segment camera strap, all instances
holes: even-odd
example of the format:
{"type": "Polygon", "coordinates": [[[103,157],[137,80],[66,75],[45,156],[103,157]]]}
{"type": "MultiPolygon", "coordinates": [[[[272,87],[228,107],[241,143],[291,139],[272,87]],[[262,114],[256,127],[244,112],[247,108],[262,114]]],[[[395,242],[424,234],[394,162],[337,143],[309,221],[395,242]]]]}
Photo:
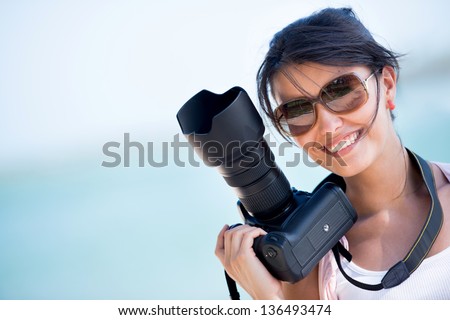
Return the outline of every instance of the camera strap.
{"type": "MultiPolygon", "coordinates": [[[[410,250],[404,258],[389,269],[379,284],[368,284],[357,281],[348,275],[343,268],[341,262],[340,255],[350,262],[352,259],[350,252],[339,242],[334,246],[332,250],[338,266],[344,277],[351,283],[356,286],[366,290],[376,291],[394,287],[402,283],[417,269],[428,253],[435,241],[440,231],[443,221],[443,215],[435,185],[433,174],[429,164],[419,156],[407,149],[409,155],[414,161],[420,171],[431,198],[431,204],[427,219],[419,235],[410,250]]],[[[331,181],[339,185],[345,192],[345,183],[343,179],[336,175],[332,174],[322,182],[331,181]]]]}
{"type": "Polygon", "coordinates": [[[230,295],[230,299],[233,300],[240,300],[240,296],[239,291],[238,291],[236,282],[231,278],[226,271],[224,271],[225,275],[226,281],[230,295]]]}

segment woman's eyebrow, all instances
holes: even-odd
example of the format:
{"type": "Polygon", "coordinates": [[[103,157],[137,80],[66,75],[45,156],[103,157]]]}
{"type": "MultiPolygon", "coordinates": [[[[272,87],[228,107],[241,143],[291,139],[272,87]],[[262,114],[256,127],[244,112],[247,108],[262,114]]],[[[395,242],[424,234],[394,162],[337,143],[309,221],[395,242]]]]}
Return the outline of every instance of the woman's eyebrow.
{"type": "Polygon", "coordinates": [[[282,105],[293,101],[300,100],[308,100],[312,98],[313,97],[308,96],[298,95],[289,97],[285,98],[287,99],[282,99],[280,105],[282,105]]]}
{"type": "Polygon", "coordinates": [[[312,97],[299,83],[295,78],[289,71],[285,70],[281,70],[282,75],[290,82],[299,93],[294,96],[291,95],[285,96],[280,95],[281,104],[297,99],[307,99],[312,97]]]}

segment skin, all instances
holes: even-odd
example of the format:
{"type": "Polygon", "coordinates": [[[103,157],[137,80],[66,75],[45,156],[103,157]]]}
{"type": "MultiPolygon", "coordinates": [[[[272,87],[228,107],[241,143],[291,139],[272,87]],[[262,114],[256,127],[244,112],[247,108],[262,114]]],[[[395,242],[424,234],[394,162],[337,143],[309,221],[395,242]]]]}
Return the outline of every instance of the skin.
{"type": "MultiPolygon", "coordinates": [[[[395,101],[396,87],[396,74],[392,68],[384,67],[381,74],[377,74],[379,89],[379,104],[377,104],[377,83],[374,76],[368,81],[369,98],[365,105],[355,111],[345,114],[336,114],[331,112],[318,102],[316,106],[317,122],[306,134],[292,138],[298,146],[304,148],[312,159],[329,170],[343,177],[347,185],[346,195],[358,213],[358,220],[346,235],[353,258],[353,262],[363,268],[371,270],[387,270],[404,257],[417,237],[427,216],[431,201],[421,175],[413,166],[395,131],[391,117],[388,101],[395,101]],[[359,132],[359,139],[347,150],[342,150],[330,160],[330,154],[323,148],[343,141],[350,133],[359,132]],[[370,123],[378,107],[378,113],[371,127],[370,123]]],[[[219,232],[215,253],[231,277],[255,299],[319,299],[318,274],[317,266],[306,278],[292,285],[275,279],[265,268],[255,255],[252,245],[255,238],[266,233],[261,229],[244,225],[230,230],[227,225],[219,232]]],[[[367,78],[371,72],[366,66],[337,67],[309,63],[287,66],[285,70],[295,79],[295,84],[301,85],[302,91],[280,71],[272,78],[272,90],[274,98],[278,104],[302,97],[316,98],[323,85],[340,75],[354,72],[362,79],[367,78]]],[[[450,246],[450,184],[438,167],[432,165],[436,186],[444,215],[444,223],[440,233],[428,256],[435,255],[450,246]]]]}

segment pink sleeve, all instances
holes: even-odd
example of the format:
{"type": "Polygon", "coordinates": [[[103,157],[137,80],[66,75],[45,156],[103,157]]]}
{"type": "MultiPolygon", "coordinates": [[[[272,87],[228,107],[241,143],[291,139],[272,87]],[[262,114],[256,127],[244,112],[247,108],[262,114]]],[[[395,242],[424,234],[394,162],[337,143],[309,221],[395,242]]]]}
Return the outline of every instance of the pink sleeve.
{"type": "Polygon", "coordinates": [[[439,168],[443,173],[446,177],[449,182],[450,180],[450,164],[446,163],[432,162],[433,163],[439,167],[439,168]]]}
{"type": "MultiPolygon", "coordinates": [[[[337,300],[338,298],[336,292],[336,279],[338,267],[333,254],[330,250],[321,260],[319,263],[318,276],[320,300],[337,300]]],[[[348,249],[348,243],[345,237],[340,240],[346,249],[348,249]]]]}

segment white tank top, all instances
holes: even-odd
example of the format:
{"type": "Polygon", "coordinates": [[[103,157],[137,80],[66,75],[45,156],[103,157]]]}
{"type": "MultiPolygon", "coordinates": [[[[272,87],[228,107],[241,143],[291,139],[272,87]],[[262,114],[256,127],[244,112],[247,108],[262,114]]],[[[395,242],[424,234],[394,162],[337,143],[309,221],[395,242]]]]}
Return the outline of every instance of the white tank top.
{"type": "MultiPolygon", "coordinates": [[[[450,300],[450,247],[428,258],[424,259],[419,268],[412,273],[411,276],[400,285],[393,288],[374,291],[364,290],[353,285],[345,279],[341,272],[337,271],[336,286],[337,299],[361,299],[365,300],[374,299],[392,299],[399,300],[406,299],[410,300],[419,299],[446,300],[450,300]]],[[[359,281],[370,284],[379,284],[387,271],[372,271],[364,269],[342,258],[342,264],[344,269],[350,276],[359,281]]]]}

